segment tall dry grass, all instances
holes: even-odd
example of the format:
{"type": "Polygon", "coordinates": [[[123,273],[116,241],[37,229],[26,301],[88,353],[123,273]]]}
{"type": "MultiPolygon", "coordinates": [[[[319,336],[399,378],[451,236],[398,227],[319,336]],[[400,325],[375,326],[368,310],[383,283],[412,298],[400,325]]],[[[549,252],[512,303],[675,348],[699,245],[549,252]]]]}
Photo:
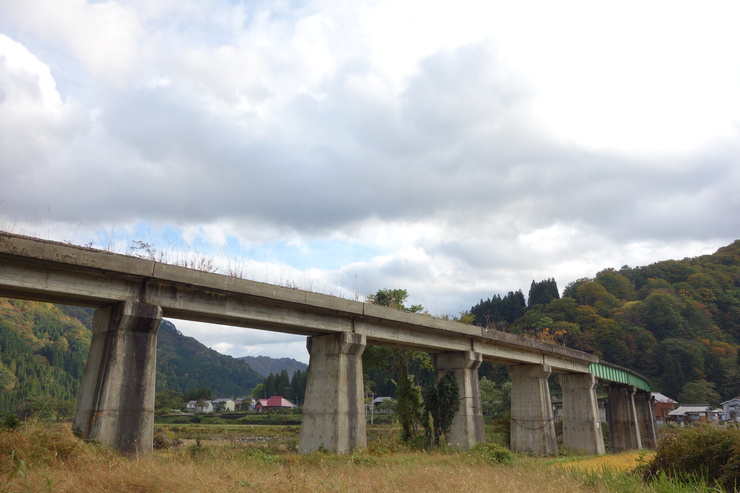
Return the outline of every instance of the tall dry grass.
{"type": "Polygon", "coordinates": [[[394,444],[373,443],[368,449],[341,456],[325,453],[301,455],[273,446],[251,446],[237,443],[217,446],[194,445],[157,452],[151,456],[125,458],[101,446],[83,442],[75,437],[67,425],[53,427],[37,424],[27,424],[19,430],[0,432],[0,493],[23,492],[140,492],[238,492],[243,491],[290,492],[409,492],[424,491],[591,492],[613,491],[597,478],[586,478],[555,467],[540,459],[517,457],[510,466],[494,463],[479,453],[445,452],[424,453],[403,450],[394,444]]]}

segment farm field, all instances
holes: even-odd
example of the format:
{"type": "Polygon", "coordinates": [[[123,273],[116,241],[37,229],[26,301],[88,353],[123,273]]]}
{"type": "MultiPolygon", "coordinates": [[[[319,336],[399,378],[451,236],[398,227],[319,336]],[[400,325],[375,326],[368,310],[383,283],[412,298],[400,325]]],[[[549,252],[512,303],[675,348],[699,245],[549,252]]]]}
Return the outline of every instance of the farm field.
{"type": "Polygon", "coordinates": [[[465,490],[520,492],[695,491],[663,484],[659,490],[624,472],[637,464],[640,453],[621,456],[623,464],[610,470],[610,458],[574,457],[537,458],[515,455],[509,464],[500,463],[486,448],[466,452],[452,451],[414,451],[399,445],[392,427],[373,428],[369,434],[371,438],[368,448],[343,456],[322,452],[300,455],[294,451],[298,436],[293,427],[268,426],[182,425],[182,429],[170,426],[158,428],[159,435],[175,436],[184,442],[180,446],[156,451],[152,456],[125,458],[97,444],[83,442],[74,436],[69,426],[28,423],[16,430],[0,432],[0,492],[177,492],[188,491],[217,492],[261,491],[330,492],[448,491],[461,488],[465,490]],[[580,469],[577,464],[600,459],[599,473],[580,469]],[[249,440],[260,436],[265,440],[249,440]]]}

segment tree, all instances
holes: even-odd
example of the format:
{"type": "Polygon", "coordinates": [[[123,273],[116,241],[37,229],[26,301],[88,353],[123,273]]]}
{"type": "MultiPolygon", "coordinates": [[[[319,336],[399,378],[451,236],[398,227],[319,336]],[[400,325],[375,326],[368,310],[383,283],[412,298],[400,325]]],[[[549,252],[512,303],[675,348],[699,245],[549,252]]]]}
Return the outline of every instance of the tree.
{"type": "Polygon", "coordinates": [[[185,393],[183,397],[185,401],[198,400],[213,400],[213,392],[211,389],[204,387],[199,387],[189,391],[185,393]]]}
{"type": "Polygon", "coordinates": [[[272,396],[277,395],[277,386],[276,381],[277,377],[271,372],[270,373],[263,383],[264,388],[263,389],[266,399],[272,396]]]}
{"type": "Polygon", "coordinates": [[[404,289],[380,289],[375,294],[367,296],[367,301],[370,303],[415,313],[423,311],[423,305],[413,305],[409,307],[404,306],[408,296],[408,292],[404,289]]]}
{"type": "Polygon", "coordinates": [[[678,401],[683,404],[708,404],[713,407],[717,407],[720,403],[721,399],[719,394],[716,392],[714,384],[705,380],[701,380],[687,383],[682,389],[678,396],[678,401]]]}
{"type": "Polygon", "coordinates": [[[186,404],[181,393],[175,390],[164,390],[155,394],[155,409],[163,409],[167,410],[176,409],[182,409],[186,407],[186,404]]]}
{"type": "Polygon", "coordinates": [[[675,297],[664,292],[657,291],[650,294],[642,303],[646,328],[652,332],[659,339],[663,339],[669,337],[678,337],[682,336],[682,330],[684,323],[679,304],[675,297]]]}
{"type": "Polygon", "coordinates": [[[605,288],[612,295],[621,300],[630,301],[636,299],[636,292],[631,281],[612,268],[609,268],[598,272],[594,280],[605,288]]]}
{"type": "Polygon", "coordinates": [[[256,400],[265,398],[270,396],[266,396],[264,383],[261,383],[254,387],[254,388],[250,394],[252,398],[256,399],[256,400]]]}
{"type": "MultiPolygon", "coordinates": [[[[402,428],[402,439],[407,440],[413,437],[420,422],[421,408],[421,393],[413,375],[409,374],[413,362],[431,370],[431,359],[427,353],[375,346],[368,346],[363,353],[363,367],[367,369],[380,368],[392,369],[397,374],[396,385],[396,415],[402,428]]],[[[408,294],[405,289],[380,289],[376,294],[366,297],[370,303],[407,311],[418,312],[424,310],[420,304],[407,308],[405,304],[408,294]]]]}
{"type": "Polygon", "coordinates": [[[419,425],[423,424],[422,419],[422,398],[421,389],[415,382],[414,375],[406,375],[404,379],[398,382],[397,396],[394,411],[397,418],[402,429],[402,440],[408,441],[416,435],[419,425]]]}
{"type": "Polygon", "coordinates": [[[288,373],[286,369],[282,369],[281,373],[277,376],[275,380],[276,386],[276,395],[285,396],[290,393],[290,378],[288,373]]]}
{"type": "Polygon", "coordinates": [[[304,372],[299,369],[295,371],[291,380],[290,389],[290,396],[295,399],[295,405],[300,405],[304,402],[305,397],[307,378],[307,372],[304,372]]]}
{"type": "Polygon", "coordinates": [[[431,385],[424,393],[424,408],[425,414],[429,419],[424,420],[427,436],[432,444],[436,446],[440,444],[440,439],[448,434],[453,419],[459,408],[459,387],[453,372],[447,371],[440,379],[436,387],[431,385]]]}
{"type": "Polygon", "coordinates": [[[545,305],[551,301],[560,298],[556,282],[554,278],[550,278],[539,282],[532,281],[528,296],[528,306],[531,307],[535,305],[545,305]]]}

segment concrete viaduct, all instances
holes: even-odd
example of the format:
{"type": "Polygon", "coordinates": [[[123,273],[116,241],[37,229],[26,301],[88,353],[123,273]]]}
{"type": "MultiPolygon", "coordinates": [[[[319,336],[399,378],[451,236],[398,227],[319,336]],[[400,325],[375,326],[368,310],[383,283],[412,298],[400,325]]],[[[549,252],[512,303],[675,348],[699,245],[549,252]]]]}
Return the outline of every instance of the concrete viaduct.
{"type": "Polygon", "coordinates": [[[547,377],[555,371],[563,390],[563,445],[596,455],[605,453],[595,392],[597,377],[608,382],[607,418],[612,452],[655,446],[656,434],[648,380],[629,370],[605,363],[593,355],[515,335],[349,300],[190,269],[119,254],[0,232],[0,296],[96,308],[90,352],[81,386],[74,423],[86,438],[96,439],[128,455],[152,451],[156,362],[156,335],[162,317],[306,335],[310,358],[299,450],[306,453],[321,447],[341,454],[366,445],[366,427],[361,356],[367,343],[430,352],[438,379],[448,371],[454,372],[461,390],[460,409],[455,417],[448,441],[464,449],[485,440],[478,382],[478,368],[483,360],[507,365],[512,378],[511,449],[547,456],[558,452],[547,377]]]}

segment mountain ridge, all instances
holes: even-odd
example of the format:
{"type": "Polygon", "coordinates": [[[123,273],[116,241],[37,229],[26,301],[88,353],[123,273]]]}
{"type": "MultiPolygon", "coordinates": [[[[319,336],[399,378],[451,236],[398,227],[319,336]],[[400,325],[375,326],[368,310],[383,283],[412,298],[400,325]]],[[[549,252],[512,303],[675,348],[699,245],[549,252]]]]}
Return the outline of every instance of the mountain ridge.
{"type": "Polygon", "coordinates": [[[245,356],[237,358],[245,361],[259,374],[263,377],[268,377],[270,373],[278,374],[284,369],[286,370],[291,378],[297,369],[306,372],[308,365],[292,358],[285,357],[281,358],[274,358],[266,356],[245,356]]]}

